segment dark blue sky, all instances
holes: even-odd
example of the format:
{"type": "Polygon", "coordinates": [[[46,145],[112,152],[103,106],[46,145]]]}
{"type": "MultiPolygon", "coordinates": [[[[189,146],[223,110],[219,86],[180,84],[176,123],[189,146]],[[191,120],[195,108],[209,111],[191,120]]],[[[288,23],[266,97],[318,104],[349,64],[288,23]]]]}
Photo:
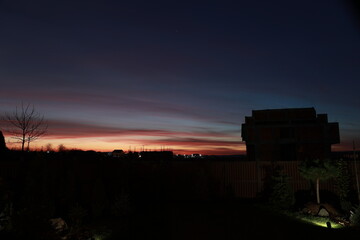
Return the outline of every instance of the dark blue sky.
{"type": "Polygon", "coordinates": [[[357,17],[348,2],[335,0],[313,1],[99,1],[46,1],[2,0],[0,4],[0,105],[2,111],[10,111],[22,101],[32,103],[50,120],[49,134],[38,143],[38,147],[51,143],[55,145],[62,143],[70,147],[101,150],[123,149],[147,146],[151,149],[166,147],[178,152],[195,152],[223,154],[239,153],[245,149],[240,136],[240,127],[246,115],[251,115],[251,110],[275,108],[314,107],[318,113],[327,113],[330,121],[339,122],[341,142],[334,149],[348,149],[352,140],[360,141],[360,100],[359,96],[360,74],[360,30],[357,17]]]}

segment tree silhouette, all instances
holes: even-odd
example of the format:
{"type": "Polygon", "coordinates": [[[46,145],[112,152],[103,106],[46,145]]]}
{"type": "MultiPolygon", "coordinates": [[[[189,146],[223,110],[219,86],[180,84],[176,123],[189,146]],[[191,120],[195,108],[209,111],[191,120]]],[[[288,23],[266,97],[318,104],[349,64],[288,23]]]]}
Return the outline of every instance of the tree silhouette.
{"type": "Polygon", "coordinates": [[[27,142],[27,151],[30,147],[30,143],[34,141],[42,136],[46,133],[48,125],[45,121],[43,116],[35,110],[34,106],[29,104],[25,105],[22,103],[19,110],[17,106],[15,111],[11,113],[7,113],[5,116],[5,120],[8,124],[8,128],[7,132],[8,132],[12,135],[14,139],[18,140],[21,144],[21,150],[24,151],[25,149],[25,145],[27,142]]]}
{"type": "Polygon", "coordinates": [[[352,209],[352,205],[349,199],[352,184],[351,179],[352,181],[348,162],[343,160],[344,159],[338,159],[336,162],[339,169],[339,173],[337,177],[336,178],[336,182],[337,192],[339,196],[340,200],[340,204],[342,209],[348,212],[352,209]]]}
{"type": "Polygon", "coordinates": [[[7,149],[4,136],[3,135],[2,131],[0,131],[0,153],[6,150],[7,149]]]}
{"type": "Polygon", "coordinates": [[[301,175],[305,178],[311,180],[316,181],[316,189],[317,203],[320,204],[320,200],[319,185],[320,180],[326,180],[330,178],[338,176],[339,170],[337,166],[334,163],[327,159],[323,160],[317,159],[313,159],[315,160],[310,160],[302,161],[299,166],[299,170],[301,175]]]}

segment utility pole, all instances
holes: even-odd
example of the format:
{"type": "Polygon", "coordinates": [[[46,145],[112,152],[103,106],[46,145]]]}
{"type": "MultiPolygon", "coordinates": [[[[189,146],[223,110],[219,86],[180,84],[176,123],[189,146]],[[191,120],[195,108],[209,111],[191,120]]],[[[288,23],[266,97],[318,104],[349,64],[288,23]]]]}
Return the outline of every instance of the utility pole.
{"type": "Polygon", "coordinates": [[[360,192],[359,181],[358,176],[357,165],[356,158],[355,143],[353,139],[353,157],[355,170],[356,182],[357,190],[359,205],[360,203],[360,192]]]}

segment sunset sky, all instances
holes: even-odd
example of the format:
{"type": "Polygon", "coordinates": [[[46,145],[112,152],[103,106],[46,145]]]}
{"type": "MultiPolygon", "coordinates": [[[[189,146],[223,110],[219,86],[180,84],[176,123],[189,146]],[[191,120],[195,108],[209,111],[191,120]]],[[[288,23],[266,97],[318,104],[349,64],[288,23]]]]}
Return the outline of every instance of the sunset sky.
{"type": "MultiPolygon", "coordinates": [[[[49,142],[55,149],[60,143],[69,148],[100,151],[125,150],[152,150],[169,149],[177,153],[230,154],[244,153],[245,146],[241,138],[241,125],[252,110],[280,108],[314,107],[318,113],[327,113],[330,122],[339,122],[341,143],[333,146],[333,150],[351,150],[353,139],[360,146],[360,25],[351,5],[345,1],[327,0],[279,1],[149,1],[3,0],[0,4],[0,114],[12,111],[23,102],[32,104],[49,122],[48,134],[31,145],[38,148],[45,147],[49,142]]],[[[16,146],[10,136],[5,134],[8,147],[16,146]]]]}

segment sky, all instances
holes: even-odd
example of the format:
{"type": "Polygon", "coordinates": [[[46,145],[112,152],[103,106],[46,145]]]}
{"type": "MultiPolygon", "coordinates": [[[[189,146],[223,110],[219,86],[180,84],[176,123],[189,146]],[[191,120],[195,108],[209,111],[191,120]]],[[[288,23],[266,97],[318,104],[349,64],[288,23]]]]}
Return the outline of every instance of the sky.
{"type": "MultiPolygon", "coordinates": [[[[61,143],[68,148],[102,151],[122,150],[155,150],[168,149],[180,154],[242,154],[247,150],[241,136],[241,125],[253,110],[284,108],[314,107],[318,114],[326,113],[330,122],[339,122],[341,143],[333,145],[333,150],[352,150],[352,140],[360,146],[360,99],[359,95],[360,79],[360,26],[357,12],[351,2],[334,0],[272,1],[130,1],[0,0],[0,114],[12,111],[23,102],[31,104],[47,119],[49,127],[46,135],[31,144],[32,148],[40,148],[50,144],[55,148],[61,143]]],[[[17,146],[11,136],[4,132],[8,147],[17,146]]]]}

